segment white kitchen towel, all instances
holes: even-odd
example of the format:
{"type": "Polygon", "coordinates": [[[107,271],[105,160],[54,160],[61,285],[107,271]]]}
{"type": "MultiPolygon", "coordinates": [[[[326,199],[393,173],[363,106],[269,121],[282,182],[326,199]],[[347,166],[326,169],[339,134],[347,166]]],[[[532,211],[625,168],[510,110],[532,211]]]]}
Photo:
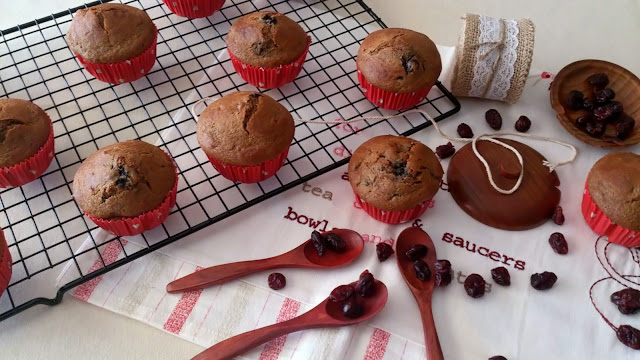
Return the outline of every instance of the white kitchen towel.
{"type": "MultiPolygon", "coordinates": [[[[461,113],[440,123],[443,131],[453,136],[458,123],[470,124],[476,134],[492,132],[484,120],[484,112],[490,108],[498,108],[504,119],[503,130],[511,130],[519,115],[527,115],[533,122],[530,133],[552,137],[575,144],[580,151],[576,163],[557,169],[566,221],[561,227],[550,221],[534,230],[515,232],[493,229],[474,220],[461,210],[446,191],[439,191],[425,214],[415,221],[404,225],[387,225],[373,220],[355,204],[345,167],[330,172],[205,229],[76,289],[72,295],[94,304],[137,319],[206,347],[233,335],[295,316],[321,302],[335,286],[355,280],[361,271],[368,269],[388,286],[390,294],[388,304],[378,316],[361,325],[342,329],[306,331],[273,341],[246,354],[243,358],[296,359],[424,359],[423,335],[417,307],[397,268],[394,258],[380,264],[375,255],[375,244],[381,241],[392,243],[405,226],[419,226],[432,236],[440,259],[450,259],[456,274],[450,287],[436,289],[433,302],[435,320],[443,351],[447,359],[481,359],[500,354],[510,359],[633,359],[639,354],[618,342],[612,327],[627,323],[640,329],[640,319],[619,313],[608,298],[611,293],[627,286],[639,287],[640,269],[638,251],[604,243],[585,224],[579,209],[587,173],[595,161],[607,152],[578,142],[561,127],[549,105],[548,90],[552,75],[542,72],[537,79],[530,80],[519,103],[511,105],[474,99],[462,99],[461,113]],[[307,240],[312,229],[327,230],[334,227],[354,229],[362,234],[367,244],[361,257],[349,267],[330,270],[285,269],[281,271],[287,278],[287,286],[279,291],[271,291],[266,285],[267,271],[219,286],[184,294],[167,294],[164,289],[168,282],[203,267],[236,261],[263,258],[284,252],[307,240]],[[461,284],[470,273],[480,273],[488,282],[488,291],[482,299],[472,299],[466,295],[461,284]],[[530,274],[553,270],[559,279],[550,291],[536,291],[529,284],[530,274]],[[556,255],[548,244],[549,235],[557,231],[564,233],[571,249],[567,255],[556,255]],[[491,281],[490,270],[497,266],[507,266],[512,276],[512,286],[503,288],[491,281]]],[[[563,161],[568,155],[565,148],[533,140],[518,139],[535,148],[551,161],[563,161]]],[[[431,127],[411,136],[433,148],[446,142],[431,127]]],[[[123,251],[116,242],[103,249],[105,261],[118,260],[123,251]]],[[[348,151],[378,133],[365,130],[352,137],[348,151]]],[[[130,238],[123,250],[139,247],[139,238],[130,238]]],[[[345,131],[339,125],[334,131],[345,131]]],[[[445,171],[449,160],[443,160],[445,171]]]]}

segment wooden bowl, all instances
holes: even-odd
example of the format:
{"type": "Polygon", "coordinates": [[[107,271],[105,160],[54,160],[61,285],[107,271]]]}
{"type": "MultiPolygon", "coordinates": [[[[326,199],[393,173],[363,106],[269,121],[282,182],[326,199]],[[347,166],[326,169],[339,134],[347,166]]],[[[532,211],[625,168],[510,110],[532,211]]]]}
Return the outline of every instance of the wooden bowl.
{"type": "Polygon", "coordinates": [[[599,60],[581,60],[568,65],[559,72],[553,81],[550,91],[551,106],[557,113],[557,118],[567,131],[580,140],[590,145],[602,148],[620,148],[640,143],[640,79],[626,69],[610,62],[599,60]],[[575,120],[588,112],[584,110],[572,110],[567,104],[567,98],[570,91],[578,90],[584,93],[586,97],[591,96],[592,92],[591,86],[587,83],[586,78],[591,75],[602,72],[606,73],[610,81],[608,86],[616,92],[615,100],[622,102],[625,112],[636,120],[635,128],[627,139],[621,141],[615,137],[615,125],[608,124],[604,135],[599,138],[590,136],[582,129],[576,125],[575,120]]]}

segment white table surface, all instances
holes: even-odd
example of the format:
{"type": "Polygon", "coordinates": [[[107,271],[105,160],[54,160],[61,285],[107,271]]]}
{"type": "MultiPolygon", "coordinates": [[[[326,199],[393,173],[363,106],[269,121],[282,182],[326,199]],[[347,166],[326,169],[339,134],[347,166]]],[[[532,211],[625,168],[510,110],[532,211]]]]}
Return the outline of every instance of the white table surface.
{"type": "MultiPolygon", "coordinates": [[[[536,37],[533,68],[555,72],[572,61],[588,58],[609,60],[625,67],[636,74],[640,74],[640,40],[640,0],[603,1],[599,0],[485,0],[481,1],[459,0],[365,0],[388,26],[409,28],[426,33],[438,44],[455,45],[461,25],[460,17],[466,12],[509,18],[529,17],[536,25],[536,37]]],[[[57,359],[186,359],[201,351],[200,347],[136,321],[76,300],[66,296],[61,304],[53,307],[38,306],[0,323],[0,359],[57,359]]],[[[26,1],[0,0],[0,30],[85,3],[81,0],[30,0],[26,1]]]]}

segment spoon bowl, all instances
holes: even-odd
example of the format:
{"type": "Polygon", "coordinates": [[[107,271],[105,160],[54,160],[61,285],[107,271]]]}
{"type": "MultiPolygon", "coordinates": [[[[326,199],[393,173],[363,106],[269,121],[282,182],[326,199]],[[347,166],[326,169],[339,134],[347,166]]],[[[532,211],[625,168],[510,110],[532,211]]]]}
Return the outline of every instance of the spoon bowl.
{"type": "Polygon", "coordinates": [[[191,274],[171,282],[166,287],[167,292],[173,293],[196,290],[211,286],[220,284],[251,274],[261,271],[278,268],[333,268],[347,265],[353,262],[362,253],[364,246],[364,241],[358,232],[347,229],[334,229],[323,234],[334,233],[342,238],[346,245],[346,250],[342,253],[337,253],[330,250],[325,251],[324,256],[318,256],[314,246],[310,239],[293,249],[283,254],[273,257],[264,259],[238,262],[213,266],[191,274]]]}
{"type": "MultiPolygon", "coordinates": [[[[279,323],[240,334],[216,344],[196,356],[191,360],[217,360],[230,359],[273,339],[294,332],[309,329],[346,326],[356,324],[367,320],[378,314],[386,304],[388,297],[387,287],[381,281],[375,280],[376,291],[374,295],[366,298],[362,298],[364,309],[362,316],[355,318],[350,318],[343,315],[341,303],[333,302],[328,298],[309,311],[295,318],[279,323]]],[[[355,286],[355,282],[350,285],[355,286]]]]}
{"type": "Polygon", "coordinates": [[[435,285],[435,273],[434,264],[437,259],[436,250],[432,240],[426,232],[419,228],[415,227],[409,227],[401,232],[396,243],[397,264],[404,279],[414,296],[421,314],[424,332],[427,360],[442,360],[444,359],[438,337],[432,312],[432,296],[435,285]],[[413,267],[413,263],[405,254],[408,249],[417,244],[425,245],[428,250],[426,255],[422,260],[428,265],[431,272],[430,278],[425,281],[419,280],[416,276],[413,267]]]}

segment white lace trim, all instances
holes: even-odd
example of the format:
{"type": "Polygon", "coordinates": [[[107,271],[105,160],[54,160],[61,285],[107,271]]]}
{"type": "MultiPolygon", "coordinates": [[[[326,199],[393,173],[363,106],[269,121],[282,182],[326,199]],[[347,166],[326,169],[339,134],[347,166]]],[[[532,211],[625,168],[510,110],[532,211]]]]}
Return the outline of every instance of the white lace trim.
{"type": "Polygon", "coordinates": [[[498,100],[504,100],[508,93],[511,83],[511,79],[514,73],[514,64],[517,59],[518,35],[519,31],[515,20],[500,20],[486,16],[481,15],[479,18],[479,27],[480,33],[478,41],[479,45],[476,54],[477,61],[474,70],[474,75],[471,85],[470,96],[481,97],[498,100]],[[503,36],[503,45],[500,47],[495,45],[500,41],[503,36]]]}

